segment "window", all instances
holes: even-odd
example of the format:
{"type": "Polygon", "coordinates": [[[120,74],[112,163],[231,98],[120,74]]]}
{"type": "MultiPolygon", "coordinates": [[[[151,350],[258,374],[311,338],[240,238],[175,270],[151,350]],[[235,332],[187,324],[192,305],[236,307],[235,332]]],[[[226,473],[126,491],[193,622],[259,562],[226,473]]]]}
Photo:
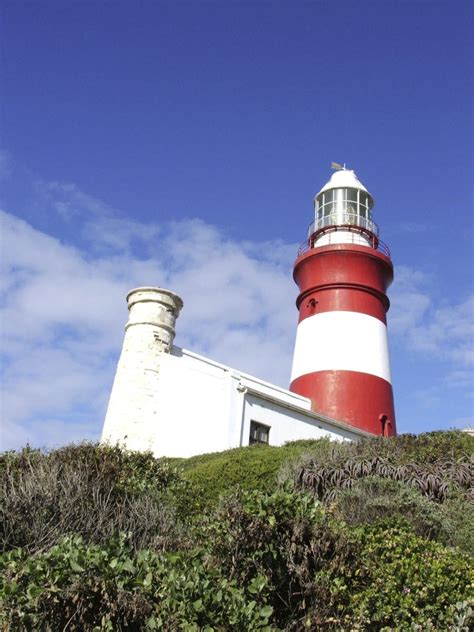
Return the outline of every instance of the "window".
{"type": "Polygon", "coordinates": [[[357,202],[357,194],[358,190],[356,189],[351,188],[347,189],[347,199],[348,201],[357,202]]]}
{"type": "Polygon", "coordinates": [[[258,423],[254,421],[251,421],[250,428],[249,445],[258,443],[269,444],[269,437],[270,427],[258,423]]]}
{"type": "Polygon", "coordinates": [[[369,194],[359,189],[358,188],[336,188],[320,193],[316,200],[316,213],[315,217],[317,224],[316,229],[334,225],[343,225],[347,224],[357,226],[365,227],[371,230],[367,220],[371,221],[371,213],[372,201],[369,194]]]}

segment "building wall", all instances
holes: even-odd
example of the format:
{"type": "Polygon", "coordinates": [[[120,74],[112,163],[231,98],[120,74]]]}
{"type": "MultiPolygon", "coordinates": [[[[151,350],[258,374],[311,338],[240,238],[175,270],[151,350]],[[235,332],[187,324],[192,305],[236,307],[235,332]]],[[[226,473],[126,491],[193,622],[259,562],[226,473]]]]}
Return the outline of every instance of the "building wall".
{"type": "Polygon", "coordinates": [[[181,348],[173,347],[170,353],[158,352],[153,361],[155,365],[153,389],[147,391],[148,406],[142,410],[145,414],[138,425],[136,419],[127,425],[121,415],[119,426],[108,413],[102,440],[121,444],[132,449],[151,450],[156,456],[185,457],[197,454],[224,450],[249,444],[250,424],[254,421],[270,427],[269,445],[280,445],[287,441],[327,436],[336,440],[356,440],[365,434],[310,412],[311,401],[306,398],[181,348]],[[147,415],[146,410],[154,414],[147,415]]]}
{"type": "Polygon", "coordinates": [[[198,361],[178,348],[174,348],[171,354],[163,354],[161,361],[159,390],[156,394],[160,401],[160,414],[156,425],[152,430],[154,451],[157,456],[188,456],[201,453],[223,450],[230,446],[228,432],[230,409],[230,399],[229,394],[231,378],[230,373],[206,361],[198,361]]]}
{"type": "Polygon", "coordinates": [[[306,412],[290,409],[284,405],[266,400],[256,394],[249,394],[245,401],[245,409],[243,429],[244,445],[249,445],[250,426],[252,421],[264,424],[270,428],[269,439],[269,444],[277,446],[289,441],[304,439],[316,439],[325,437],[336,441],[357,440],[361,437],[350,430],[336,427],[321,419],[310,416],[306,412]]]}

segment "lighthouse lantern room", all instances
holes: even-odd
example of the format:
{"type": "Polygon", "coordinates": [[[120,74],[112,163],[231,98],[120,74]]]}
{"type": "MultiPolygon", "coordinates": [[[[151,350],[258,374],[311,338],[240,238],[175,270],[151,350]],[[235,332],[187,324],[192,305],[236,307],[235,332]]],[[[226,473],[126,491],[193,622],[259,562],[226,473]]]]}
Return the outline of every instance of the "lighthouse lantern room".
{"type": "Polygon", "coordinates": [[[393,279],[393,267],[387,246],[380,240],[378,226],[372,219],[373,197],[352,171],[333,162],[337,170],[314,198],[314,219],[310,224],[307,239],[300,249],[294,267],[294,278],[300,291],[297,301],[299,316],[292,371],[290,390],[310,399],[313,410],[374,434],[395,435],[395,420],[389,361],[386,318],[389,302],[386,292],[393,279]]]}

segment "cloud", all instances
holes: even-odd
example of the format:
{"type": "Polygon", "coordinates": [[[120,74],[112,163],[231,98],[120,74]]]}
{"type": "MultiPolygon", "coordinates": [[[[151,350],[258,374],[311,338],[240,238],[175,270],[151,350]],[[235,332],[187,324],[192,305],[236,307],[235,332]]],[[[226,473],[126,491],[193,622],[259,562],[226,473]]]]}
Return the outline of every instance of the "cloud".
{"type": "MultiPolygon", "coordinates": [[[[413,381],[411,393],[406,392],[406,400],[414,401],[421,410],[430,410],[433,414],[442,410],[448,397],[458,404],[462,399],[469,408],[468,400],[472,398],[474,390],[474,296],[469,296],[461,301],[434,300],[433,295],[440,295],[433,290],[433,280],[423,273],[405,266],[398,266],[396,279],[391,296],[392,308],[389,313],[388,324],[391,339],[403,354],[414,357],[416,362],[427,362],[433,366],[426,369],[429,373],[424,380],[419,373],[413,381]],[[434,366],[439,367],[437,372],[431,373],[434,366]]],[[[444,423],[444,427],[466,427],[457,419],[448,424],[444,423]]],[[[430,417],[430,425],[433,429],[440,427],[440,423],[433,425],[436,415],[430,417]]]]}
{"type": "MultiPolygon", "coordinates": [[[[7,212],[0,212],[2,246],[0,282],[3,384],[1,448],[18,447],[29,441],[33,445],[53,445],[83,438],[99,438],[127,316],[124,297],[129,289],[143,285],[161,285],[182,295],[185,305],[177,324],[177,344],[282,386],[288,386],[297,317],[294,302],[297,292],[290,274],[297,245],[280,242],[237,242],[220,229],[197,219],[159,224],[145,224],[123,216],[103,202],[84,193],[73,184],[35,182],[37,216],[54,218],[47,227],[35,227],[7,212]]],[[[393,341],[415,353],[428,354],[447,363],[446,387],[468,383],[471,358],[466,342],[471,335],[472,300],[438,306],[431,297],[426,275],[399,265],[391,299],[389,327],[393,341]]]]}
{"type": "Polygon", "coordinates": [[[282,385],[288,384],[296,316],[293,299],[296,293],[290,274],[293,246],[281,243],[237,243],[216,228],[196,219],[150,227],[121,217],[105,205],[83,194],[74,185],[39,186],[62,221],[75,224],[76,244],[65,243],[6,212],[0,212],[0,228],[3,236],[1,306],[3,348],[2,447],[18,447],[28,441],[34,445],[59,443],[81,437],[98,438],[112,382],[126,319],[125,293],[130,289],[141,285],[158,285],[172,289],[184,297],[185,307],[178,322],[177,344],[209,355],[218,360],[282,385]]]}
{"type": "Polygon", "coordinates": [[[391,308],[388,315],[390,332],[392,336],[404,338],[408,334],[423,321],[431,305],[431,299],[428,293],[424,290],[425,282],[425,277],[421,272],[402,265],[397,267],[395,281],[390,293],[391,308]]]}
{"type": "Polygon", "coordinates": [[[425,274],[405,266],[398,266],[397,277],[391,296],[392,308],[389,314],[389,323],[390,333],[412,351],[450,362],[460,370],[472,366],[474,358],[473,354],[474,330],[474,295],[468,296],[465,300],[457,302],[435,302],[429,292],[430,281],[425,274]]]}

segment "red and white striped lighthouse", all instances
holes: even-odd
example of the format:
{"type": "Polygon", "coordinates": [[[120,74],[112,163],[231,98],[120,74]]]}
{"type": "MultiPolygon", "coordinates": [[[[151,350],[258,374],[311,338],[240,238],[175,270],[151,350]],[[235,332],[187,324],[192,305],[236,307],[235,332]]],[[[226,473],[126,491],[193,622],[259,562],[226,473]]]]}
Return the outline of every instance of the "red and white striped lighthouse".
{"type": "Polygon", "coordinates": [[[313,411],[318,412],[375,434],[391,436],[396,433],[393,397],[390,372],[386,319],[389,302],[385,292],[393,280],[393,267],[388,248],[379,238],[378,228],[372,218],[373,198],[353,171],[332,163],[337,170],[314,199],[315,219],[310,225],[307,240],[300,249],[294,267],[294,278],[300,291],[297,301],[299,317],[292,370],[290,390],[311,399],[313,411]]]}

